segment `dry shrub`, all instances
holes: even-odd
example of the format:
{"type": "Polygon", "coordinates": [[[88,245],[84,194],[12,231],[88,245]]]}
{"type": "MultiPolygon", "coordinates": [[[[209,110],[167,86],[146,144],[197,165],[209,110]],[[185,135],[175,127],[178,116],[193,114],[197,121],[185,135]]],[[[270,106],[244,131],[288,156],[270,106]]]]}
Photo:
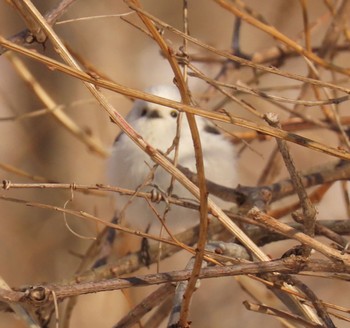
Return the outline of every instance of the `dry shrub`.
{"type": "MultiPolygon", "coordinates": [[[[349,5],[347,1],[230,1],[226,0],[180,1],[65,1],[25,2],[13,0],[0,4],[2,48],[0,90],[1,158],[0,162],[3,184],[1,208],[1,323],[7,327],[26,327],[36,320],[40,326],[81,327],[112,327],[129,312],[134,321],[141,321],[143,327],[166,326],[169,312],[176,306],[181,307],[180,326],[203,327],[252,327],[265,326],[346,327],[348,323],[349,299],[345,291],[350,265],[346,237],[349,232],[349,202],[347,181],[349,177],[348,96],[349,5]],[[114,248],[105,241],[105,235],[118,226],[109,223],[114,211],[113,192],[120,192],[116,186],[106,188],[105,161],[114,137],[126,125],[114,113],[125,115],[133,98],[164,101],[138,91],[149,85],[172,82],[174,77],[183,96],[183,104],[164,102],[183,111],[206,116],[219,124],[226,132],[239,151],[240,187],[225,193],[238,204],[229,214],[235,225],[221,212],[208,205],[222,223],[210,224],[209,233],[226,242],[232,239],[245,246],[250,256],[248,260],[234,254],[205,254],[217,264],[200,270],[206,231],[195,228],[177,237],[183,243],[164,244],[160,263],[147,269],[140,259],[138,250],[129,254],[128,234],[119,234],[114,248]],[[109,257],[108,264],[91,269],[102,248],[109,257]],[[190,281],[183,285],[187,298],[175,292],[172,282],[190,281]],[[192,295],[197,272],[203,277],[200,288],[192,295]],[[196,253],[196,264],[186,271],[187,258],[196,253]],[[23,320],[18,322],[10,312],[14,312],[23,320]],[[139,308],[153,310],[146,315],[139,308]],[[191,248],[199,240],[198,249],[191,248]],[[118,280],[114,277],[134,277],[118,280]]],[[[150,248],[151,262],[158,262],[158,248],[150,248]]],[[[163,156],[158,153],[153,160],[160,162],[163,156]]],[[[189,180],[179,176],[183,183],[189,185],[189,180]]]]}

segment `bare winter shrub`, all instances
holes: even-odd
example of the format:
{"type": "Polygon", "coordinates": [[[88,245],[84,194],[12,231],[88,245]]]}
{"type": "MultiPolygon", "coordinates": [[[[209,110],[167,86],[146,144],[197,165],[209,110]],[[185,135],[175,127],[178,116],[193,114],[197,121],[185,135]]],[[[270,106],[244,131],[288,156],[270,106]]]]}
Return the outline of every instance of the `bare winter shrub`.
{"type": "Polygon", "coordinates": [[[350,5],[348,1],[209,0],[197,1],[76,1],[72,0],[52,1],[8,0],[0,4],[1,25],[0,44],[0,118],[1,130],[0,167],[2,175],[0,249],[1,276],[0,299],[2,327],[188,327],[346,327],[349,323],[349,298],[347,294],[350,266],[347,235],[350,231],[350,204],[347,181],[350,177],[349,127],[350,117],[346,112],[349,101],[349,23],[350,5]],[[191,128],[198,169],[192,171],[168,160],[166,154],[151,146],[123,120],[136,98],[181,111],[191,128]],[[105,163],[117,133],[125,133],[162,168],[193,195],[190,200],[165,192],[152,183],[153,190],[127,190],[106,181],[105,163]],[[159,202],[174,212],[179,207],[188,207],[198,212],[198,225],[174,236],[165,226],[163,235],[152,235],[148,230],[136,231],[115,218],[115,194],[129,195],[132,201],[139,198],[162,220],[162,213],[157,212],[159,202]],[[225,188],[206,179],[201,166],[200,140],[196,134],[195,115],[211,120],[236,148],[239,185],[235,188],[225,188]],[[181,102],[163,98],[141,91],[152,84],[175,84],[181,95],[181,102]],[[223,210],[206,192],[231,203],[230,210],[223,210]]]}

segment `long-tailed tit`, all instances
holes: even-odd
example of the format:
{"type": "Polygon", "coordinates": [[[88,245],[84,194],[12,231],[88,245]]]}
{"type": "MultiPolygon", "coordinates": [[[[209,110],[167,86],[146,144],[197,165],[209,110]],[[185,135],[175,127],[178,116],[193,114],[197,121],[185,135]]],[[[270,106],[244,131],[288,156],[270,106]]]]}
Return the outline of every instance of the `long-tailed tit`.
{"type": "MultiPolygon", "coordinates": [[[[150,174],[154,163],[126,134],[121,133],[117,138],[114,144],[108,170],[109,180],[113,185],[134,190],[142,186],[138,191],[150,191],[155,188],[166,193],[171,183],[171,175],[160,166],[156,168],[154,174],[150,174]],[[148,177],[152,177],[152,180],[143,185],[148,177]]],[[[199,130],[203,153],[206,178],[218,184],[233,188],[237,183],[237,176],[235,168],[235,151],[233,146],[211,122],[201,117],[196,117],[196,122],[199,130]]],[[[164,153],[172,146],[177,129],[178,111],[167,107],[141,100],[136,100],[132,109],[126,118],[130,125],[150,144],[164,153]]],[[[118,217],[122,216],[131,228],[144,231],[149,228],[149,233],[158,234],[161,225],[155,214],[144,199],[136,197],[131,200],[130,196],[117,195],[117,213],[118,217]]],[[[165,216],[165,223],[173,233],[178,233],[196,224],[199,220],[199,215],[197,211],[173,205],[165,216]]],[[[196,168],[194,150],[191,133],[185,116],[181,121],[180,137],[178,153],[178,163],[194,172],[196,168]]],[[[150,87],[146,92],[165,98],[177,101],[181,100],[178,90],[174,86],[164,85],[150,87]]],[[[175,181],[173,185],[172,194],[180,198],[194,198],[179,182],[175,181]]],[[[166,207],[165,201],[154,205],[159,214],[162,218],[166,207]]],[[[173,160],[175,150],[166,155],[173,160]]]]}

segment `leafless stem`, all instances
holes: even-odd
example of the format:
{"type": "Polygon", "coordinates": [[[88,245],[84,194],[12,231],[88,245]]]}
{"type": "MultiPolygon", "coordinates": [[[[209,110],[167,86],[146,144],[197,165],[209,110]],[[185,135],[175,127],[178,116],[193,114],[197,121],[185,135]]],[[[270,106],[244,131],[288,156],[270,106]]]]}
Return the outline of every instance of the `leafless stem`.
{"type": "MultiPolygon", "coordinates": [[[[305,230],[306,234],[307,234],[313,238],[315,230],[316,214],[316,210],[314,206],[310,200],[304,187],[302,181],[300,174],[296,171],[295,165],[290,153],[287,145],[285,141],[283,140],[276,139],[279,149],[289,173],[296,192],[299,198],[300,203],[303,211],[305,230]]],[[[278,120],[276,116],[267,114],[266,117],[267,122],[273,126],[280,126],[278,120]]],[[[305,249],[306,255],[310,255],[311,249],[305,249]]]]}

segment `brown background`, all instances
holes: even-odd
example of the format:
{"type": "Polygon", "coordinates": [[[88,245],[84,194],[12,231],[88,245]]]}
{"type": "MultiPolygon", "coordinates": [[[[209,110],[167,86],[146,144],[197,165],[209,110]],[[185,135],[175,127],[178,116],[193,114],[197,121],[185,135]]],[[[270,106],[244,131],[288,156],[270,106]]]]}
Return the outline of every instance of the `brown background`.
{"type": "MultiPolygon", "coordinates": [[[[80,239],[70,233],[65,226],[61,214],[0,201],[0,275],[12,286],[18,286],[58,280],[70,277],[78,266],[80,260],[71,252],[83,254],[91,242],[80,239]]],[[[105,172],[105,158],[96,155],[64,129],[49,114],[38,117],[11,121],[0,121],[0,163],[12,165],[31,174],[62,182],[87,184],[106,183],[105,172]]],[[[168,64],[160,55],[158,46],[149,38],[117,17],[67,23],[55,26],[55,30],[70,46],[102,72],[118,83],[140,89],[157,83],[171,83],[173,77],[168,64]]],[[[194,327],[280,327],[279,323],[271,317],[251,313],[243,308],[242,301],[250,298],[240,290],[234,279],[227,278],[202,282],[202,286],[194,297],[191,317],[194,327]]],[[[79,126],[90,131],[108,150],[118,131],[81,83],[60,73],[51,71],[32,60],[20,57],[50,95],[79,126]]],[[[189,1],[189,25],[191,35],[219,49],[230,49],[234,17],[210,0],[189,1]]],[[[81,297],[73,316],[72,327],[111,327],[127,310],[128,306],[121,292],[111,292],[81,297]]],[[[42,104],[17,74],[6,57],[2,56],[0,60],[0,118],[32,112],[43,108],[42,104]]],[[[300,1],[267,0],[244,1],[264,16],[267,21],[294,40],[303,29],[300,1]]],[[[273,140],[262,144],[253,142],[256,152],[248,150],[239,159],[241,183],[254,185],[274,144],[273,140]]],[[[86,0],[76,2],[61,19],[110,14],[121,14],[131,11],[122,1],[93,1],[86,0]]],[[[161,0],[142,1],[143,6],[154,15],[178,28],[182,29],[182,1],[161,0]]],[[[113,202],[111,197],[97,197],[75,193],[73,203],[68,207],[96,214],[105,218],[111,218],[113,213],[113,202]]],[[[70,191],[44,190],[33,189],[2,191],[4,195],[61,206],[70,198],[70,191]]],[[[346,283],[334,283],[328,280],[319,279],[310,281],[310,285],[321,299],[350,307],[346,283]]],[[[248,25],[243,23],[241,34],[241,49],[248,54],[263,51],[275,45],[276,41],[269,36],[248,25]]],[[[320,219],[345,219],[345,212],[337,184],[326,196],[318,208],[320,219]]],[[[17,13],[6,2],[0,1],[0,35],[8,37],[26,27],[17,13]]],[[[292,144],[291,149],[299,169],[331,160],[329,157],[292,144]]],[[[91,236],[96,234],[96,226],[70,217],[70,225],[82,235],[91,236]]],[[[104,92],[117,109],[125,114],[131,106],[131,101],[120,95],[109,92],[104,92]]],[[[265,102],[252,96],[240,96],[262,111],[280,112],[282,119],[289,116],[265,102]]],[[[295,58],[288,61],[282,68],[295,73],[307,75],[307,68],[303,59],[295,58]]],[[[313,21],[327,12],[322,1],[309,1],[309,20],[313,21]]],[[[332,134],[316,131],[303,134],[336,147],[338,141],[332,134]]],[[[283,78],[269,75],[261,79],[258,87],[297,83],[283,78]]],[[[0,327],[24,327],[22,323],[7,314],[0,314],[0,327]]],[[[278,257],[289,247],[281,242],[264,248],[270,255],[278,257]]],[[[0,178],[16,182],[30,182],[31,180],[0,169],[0,178]]],[[[206,90],[206,85],[198,80],[190,79],[191,90],[197,98],[206,90]]],[[[312,35],[312,44],[318,45],[328,25],[326,21],[312,35]]],[[[243,69],[234,73],[232,80],[239,79],[246,82],[252,75],[251,69],[243,69]]],[[[214,64],[199,64],[200,68],[206,71],[209,76],[214,77],[220,68],[214,64]]],[[[235,105],[227,105],[233,114],[251,119],[256,119],[235,105]]],[[[56,1],[34,1],[42,13],[51,8],[56,1]]],[[[131,293],[133,303],[148,294],[150,289],[143,288],[131,293]]],[[[349,63],[348,52],[336,57],[336,64],[345,66],[349,63]]],[[[298,97],[298,90],[290,90],[276,94],[294,98],[298,97]]],[[[48,43],[43,54],[58,58],[48,43]]],[[[179,45],[179,39],[167,33],[176,50],[179,45]]],[[[192,46],[191,53],[204,54],[203,50],[192,46]]],[[[308,113],[318,116],[319,108],[311,108],[308,113]]],[[[133,13],[128,17],[134,21],[138,21],[133,13]]],[[[347,327],[344,323],[337,323],[339,327],[347,327]]],[[[287,176],[283,169],[280,176],[287,176]]],[[[161,269],[169,269],[165,263],[161,269]]],[[[346,105],[341,107],[345,114],[346,105]]]]}

